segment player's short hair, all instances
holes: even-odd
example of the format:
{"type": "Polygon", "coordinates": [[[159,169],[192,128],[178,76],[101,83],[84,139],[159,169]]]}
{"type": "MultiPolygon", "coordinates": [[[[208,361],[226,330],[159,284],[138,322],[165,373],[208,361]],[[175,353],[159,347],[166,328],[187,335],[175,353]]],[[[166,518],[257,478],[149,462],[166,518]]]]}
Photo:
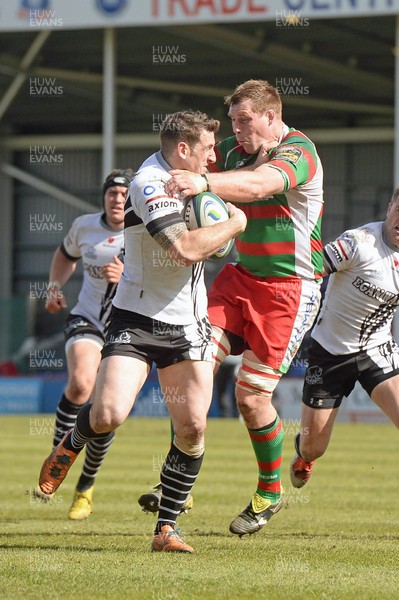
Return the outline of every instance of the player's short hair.
{"type": "Polygon", "coordinates": [[[191,149],[199,142],[201,134],[205,131],[214,133],[218,132],[220,126],[220,122],[199,111],[188,110],[184,110],[167,115],[160,125],[160,140],[161,150],[168,154],[181,142],[185,142],[191,149]]]}
{"type": "Polygon", "coordinates": [[[233,93],[225,97],[225,104],[230,107],[243,101],[250,100],[254,111],[260,114],[264,113],[268,110],[273,110],[278,117],[282,118],[282,103],[280,95],[277,89],[266,80],[255,80],[251,79],[237,86],[233,93]]]}
{"type": "Polygon", "coordinates": [[[396,189],[395,187],[393,194],[389,203],[390,204],[391,204],[399,200],[399,187],[397,187],[396,189]]]}

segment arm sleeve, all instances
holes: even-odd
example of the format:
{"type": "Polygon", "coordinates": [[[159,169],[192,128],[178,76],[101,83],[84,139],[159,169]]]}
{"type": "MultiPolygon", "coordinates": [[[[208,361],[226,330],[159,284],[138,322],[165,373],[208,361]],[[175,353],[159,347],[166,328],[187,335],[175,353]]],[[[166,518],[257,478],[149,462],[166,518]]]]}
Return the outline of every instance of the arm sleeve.
{"type": "Polygon", "coordinates": [[[334,241],[331,242],[326,245],[323,250],[323,265],[325,270],[328,274],[347,269],[353,265],[353,264],[359,256],[359,238],[355,231],[351,230],[345,232],[334,241]]]}
{"type": "Polygon", "coordinates": [[[165,190],[165,179],[152,177],[150,184],[145,176],[136,176],[131,189],[131,202],[133,211],[144,224],[151,236],[158,234],[163,230],[178,223],[185,223],[181,213],[183,205],[181,200],[168,196],[165,190]]]}
{"type": "Polygon", "coordinates": [[[81,253],[79,243],[79,217],[73,221],[71,228],[68,233],[65,237],[60,247],[61,252],[69,259],[75,261],[79,260],[81,257],[81,253]]]}
{"type": "Polygon", "coordinates": [[[318,164],[318,157],[314,145],[309,139],[304,136],[297,135],[293,136],[288,135],[285,141],[274,150],[272,151],[270,161],[266,164],[270,167],[278,169],[281,173],[285,182],[285,191],[305,183],[311,180],[316,172],[318,164]]]}

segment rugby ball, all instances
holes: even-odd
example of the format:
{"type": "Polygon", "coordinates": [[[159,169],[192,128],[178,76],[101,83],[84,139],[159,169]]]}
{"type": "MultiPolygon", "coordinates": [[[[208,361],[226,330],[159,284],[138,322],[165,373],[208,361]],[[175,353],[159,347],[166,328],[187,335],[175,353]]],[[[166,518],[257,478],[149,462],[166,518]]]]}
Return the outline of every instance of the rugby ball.
{"type": "MultiPolygon", "coordinates": [[[[202,192],[188,200],[185,210],[184,217],[186,225],[189,230],[194,230],[198,228],[211,226],[217,223],[227,221],[229,217],[228,209],[224,201],[218,196],[211,192],[202,192]]],[[[210,259],[217,260],[226,257],[231,250],[234,244],[234,239],[230,239],[227,243],[216,252],[210,259]]]]}

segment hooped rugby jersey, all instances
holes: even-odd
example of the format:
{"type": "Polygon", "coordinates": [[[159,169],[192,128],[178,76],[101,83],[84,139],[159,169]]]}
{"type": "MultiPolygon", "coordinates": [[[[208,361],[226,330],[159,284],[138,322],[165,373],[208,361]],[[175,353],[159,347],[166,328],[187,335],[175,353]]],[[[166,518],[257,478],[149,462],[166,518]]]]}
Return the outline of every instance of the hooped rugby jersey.
{"type": "MultiPolygon", "coordinates": [[[[285,181],[284,192],[261,200],[248,203],[235,203],[247,215],[247,225],[245,231],[239,234],[235,240],[239,263],[250,272],[261,277],[296,278],[321,281],[322,261],[321,223],[323,207],[323,173],[322,166],[314,145],[303,133],[284,124],[282,137],[278,146],[269,151],[270,159],[268,165],[279,170],[285,181]]],[[[216,147],[216,163],[209,166],[209,170],[214,172],[230,170],[253,164],[257,155],[249,154],[237,142],[235,135],[218,143],[216,147]]]]}
{"type": "Polygon", "coordinates": [[[60,248],[66,257],[74,261],[82,259],[83,265],[83,283],[79,294],[77,304],[71,309],[71,314],[78,314],[88,319],[102,332],[110,311],[117,284],[108,283],[101,273],[102,267],[107,263],[114,261],[113,257],[117,256],[121,261],[123,257],[124,239],[123,230],[114,230],[105,223],[102,213],[94,213],[81,216],[75,219],[60,248]]]}
{"type": "Polygon", "coordinates": [[[399,303],[399,250],[387,244],[383,230],[383,222],[374,222],[345,232],[336,240],[327,244],[324,249],[324,261],[326,272],[331,273],[320,313],[311,335],[319,343],[330,353],[336,355],[347,354],[379,346],[392,338],[392,324],[394,313],[399,303]]]}
{"type": "Polygon", "coordinates": [[[118,308],[138,313],[166,323],[184,325],[203,322],[207,315],[207,304],[206,291],[203,274],[203,261],[185,267],[181,259],[173,259],[152,237],[164,229],[184,222],[183,213],[187,201],[169,197],[165,191],[165,183],[170,177],[168,172],[170,168],[159,151],[152,155],[142,164],[130,186],[125,207],[125,250],[124,271],[113,304],[118,308]]]}

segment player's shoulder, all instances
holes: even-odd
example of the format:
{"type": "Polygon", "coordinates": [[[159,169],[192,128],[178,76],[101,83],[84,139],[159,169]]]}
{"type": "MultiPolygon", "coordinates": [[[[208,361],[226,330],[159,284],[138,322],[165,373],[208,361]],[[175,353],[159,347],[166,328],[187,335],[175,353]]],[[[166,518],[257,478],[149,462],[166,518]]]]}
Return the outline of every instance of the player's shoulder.
{"type": "Polygon", "coordinates": [[[340,246],[347,258],[351,257],[353,258],[357,257],[358,261],[368,260],[380,247],[382,227],[382,222],[377,222],[373,223],[368,223],[359,227],[347,230],[340,235],[335,246],[340,246]]]}
{"type": "Polygon", "coordinates": [[[291,144],[296,144],[306,146],[314,146],[314,144],[310,138],[305,134],[299,130],[291,127],[287,127],[283,135],[280,145],[291,144]]]}
{"type": "Polygon", "coordinates": [[[100,225],[100,223],[102,212],[95,212],[97,213],[92,213],[81,215],[74,219],[72,226],[75,228],[82,229],[93,228],[100,225]]]}
{"type": "Polygon", "coordinates": [[[145,160],[137,172],[135,177],[131,183],[130,189],[134,192],[139,190],[144,191],[145,189],[150,190],[151,187],[157,188],[161,184],[163,185],[170,176],[168,173],[169,166],[163,159],[159,152],[152,155],[145,160]]]}
{"type": "Polygon", "coordinates": [[[282,161],[296,165],[301,161],[305,161],[308,163],[311,156],[315,164],[319,163],[315,146],[311,140],[303,133],[293,128],[289,128],[284,124],[283,136],[278,145],[270,151],[270,161],[282,161]]]}
{"type": "Polygon", "coordinates": [[[373,222],[365,224],[356,228],[351,229],[344,232],[341,237],[343,238],[352,239],[354,243],[358,245],[373,246],[380,240],[382,231],[382,222],[380,221],[378,222],[373,222]]]}
{"type": "Polygon", "coordinates": [[[292,154],[302,156],[304,150],[312,154],[316,154],[316,149],[314,143],[305,134],[298,130],[293,128],[287,128],[279,144],[274,150],[275,157],[284,158],[286,154],[289,160],[292,154]]]}

